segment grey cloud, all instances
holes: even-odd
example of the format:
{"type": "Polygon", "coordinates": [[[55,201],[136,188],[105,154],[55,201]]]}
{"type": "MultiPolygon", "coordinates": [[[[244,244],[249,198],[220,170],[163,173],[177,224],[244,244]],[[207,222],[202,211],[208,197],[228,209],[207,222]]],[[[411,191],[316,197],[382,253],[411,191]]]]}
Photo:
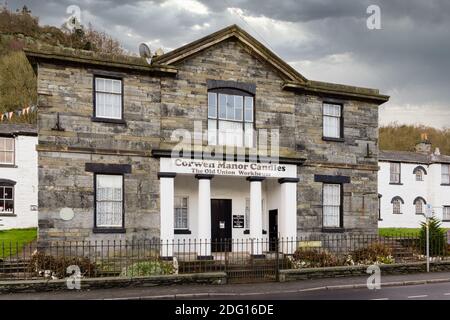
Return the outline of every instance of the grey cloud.
{"type": "MultiPolygon", "coordinates": [[[[384,92],[393,93],[391,100],[383,109],[382,117],[389,117],[389,105],[396,105],[391,116],[400,117],[402,105],[424,106],[436,115],[448,116],[450,96],[450,81],[448,75],[450,68],[450,43],[449,39],[450,23],[450,1],[446,0],[339,0],[288,0],[278,1],[260,0],[256,1],[232,0],[200,0],[211,12],[205,16],[186,11],[164,8],[159,5],[166,1],[126,1],[104,0],[100,1],[84,0],[64,0],[60,1],[25,1],[35,14],[39,15],[43,23],[61,24],[66,16],[65,10],[68,5],[77,4],[88,17],[90,22],[123,42],[128,49],[135,51],[139,41],[160,39],[163,47],[174,48],[203,36],[232,23],[238,23],[264,43],[268,42],[273,50],[288,62],[300,62],[295,65],[302,74],[302,61],[320,64],[331,55],[349,54],[353,60],[345,65],[346,70],[333,75],[337,82],[380,88],[384,92]],[[299,31],[309,34],[307,40],[297,41],[295,35],[287,34],[283,37],[259,29],[248,18],[244,23],[239,16],[230,14],[225,10],[230,7],[242,8],[245,17],[258,18],[266,17],[278,23],[284,23],[297,26],[299,31]],[[370,30],[366,28],[367,8],[371,3],[381,6],[382,30],[370,30]],[[135,37],[130,37],[122,31],[125,27],[135,37]],[[193,29],[194,25],[205,25],[205,28],[193,29]],[[364,71],[364,75],[356,74],[364,71]]],[[[312,75],[315,80],[329,81],[329,76],[324,65],[318,74],[312,75]]],[[[438,121],[435,115],[430,122],[440,127],[450,119],[438,121]]],[[[24,1],[8,1],[11,7],[21,7],[24,1]]],[[[405,121],[411,122],[414,117],[405,113],[405,121]]],[[[424,121],[424,116],[418,116],[416,121],[424,121]]]]}

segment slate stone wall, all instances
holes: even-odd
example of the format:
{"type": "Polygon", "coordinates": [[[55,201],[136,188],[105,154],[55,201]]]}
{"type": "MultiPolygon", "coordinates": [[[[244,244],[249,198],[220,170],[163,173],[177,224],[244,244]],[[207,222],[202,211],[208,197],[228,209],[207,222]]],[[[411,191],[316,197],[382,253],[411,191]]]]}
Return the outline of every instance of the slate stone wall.
{"type": "MultiPolygon", "coordinates": [[[[175,65],[179,70],[177,77],[151,75],[140,73],[111,73],[124,78],[124,118],[127,124],[116,124],[92,122],[93,108],[93,75],[99,72],[104,73],[110,70],[95,70],[88,67],[39,63],[38,86],[40,105],[38,120],[39,134],[39,236],[41,240],[64,240],[137,239],[159,237],[159,183],[156,175],[159,170],[159,160],[150,156],[151,149],[174,146],[170,139],[173,130],[182,128],[193,132],[195,120],[200,121],[205,130],[207,126],[207,79],[256,84],[255,111],[255,129],[280,129],[280,157],[307,157],[305,165],[298,168],[298,235],[305,235],[322,232],[321,183],[314,181],[314,174],[350,176],[352,182],[344,185],[344,233],[376,233],[378,212],[377,183],[378,108],[368,102],[339,100],[335,98],[306,95],[280,89],[285,80],[272,68],[256,58],[238,41],[229,39],[175,65]],[[125,175],[126,234],[93,234],[93,174],[85,171],[85,162],[132,164],[132,173],[125,175]],[[336,101],[344,104],[345,142],[322,141],[322,101],[336,101]],[[59,211],[66,206],[75,210],[75,218],[69,222],[59,218],[59,211]],[[63,131],[51,130],[56,125],[58,112],[63,131]],[[367,158],[367,144],[370,154],[367,158]]],[[[206,135],[201,143],[206,144],[206,135]]]]}

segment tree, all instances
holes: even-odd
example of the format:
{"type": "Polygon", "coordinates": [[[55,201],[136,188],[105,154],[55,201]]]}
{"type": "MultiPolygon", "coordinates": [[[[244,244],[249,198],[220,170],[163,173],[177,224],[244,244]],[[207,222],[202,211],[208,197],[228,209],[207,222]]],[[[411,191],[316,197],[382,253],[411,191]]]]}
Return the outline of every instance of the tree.
{"type": "MultiPolygon", "coordinates": [[[[444,230],[441,227],[439,220],[433,217],[429,219],[429,235],[430,243],[429,248],[430,256],[440,256],[445,255],[447,251],[447,247],[444,230]]],[[[425,256],[426,252],[426,222],[422,222],[421,224],[420,237],[419,235],[422,252],[425,256]]]]}
{"type": "Polygon", "coordinates": [[[20,109],[35,104],[37,99],[36,78],[32,68],[27,59],[22,51],[14,51],[6,55],[5,55],[0,58],[0,112],[5,112],[20,109]]]}

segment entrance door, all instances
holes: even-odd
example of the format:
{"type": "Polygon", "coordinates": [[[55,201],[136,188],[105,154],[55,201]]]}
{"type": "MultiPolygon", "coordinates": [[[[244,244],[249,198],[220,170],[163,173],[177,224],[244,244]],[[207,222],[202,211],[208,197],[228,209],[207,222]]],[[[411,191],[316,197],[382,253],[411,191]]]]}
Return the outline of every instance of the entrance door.
{"type": "Polygon", "coordinates": [[[212,244],[211,248],[212,252],[227,252],[231,251],[232,230],[231,226],[232,216],[232,203],[231,199],[211,199],[211,236],[212,244]]]}
{"type": "Polygon", "coordinates": [[[272,251],[276,251],[276,247],[278,239],[278,211],[279,210],[275,209],[269,211],[269,250],[272,251]]]}

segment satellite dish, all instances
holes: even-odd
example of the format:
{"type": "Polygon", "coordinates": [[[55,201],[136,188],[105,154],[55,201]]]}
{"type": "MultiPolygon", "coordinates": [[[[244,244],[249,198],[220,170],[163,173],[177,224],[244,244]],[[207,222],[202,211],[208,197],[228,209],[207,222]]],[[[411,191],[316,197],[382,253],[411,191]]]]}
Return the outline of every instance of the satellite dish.
{"type": "Polygon", "coordinates": [[[149,45],[145,43],[141,43],[139,46],[139,53],[142,58],[146,59],[149,64],[151,61],[151,51],[149,45]]]}
{"type": "Polygon", "coordinates": [[[159,48],[155,51],[154,56],[158,57],[156,56],[160,56],[164,54],[164,50],[163,52],[162,48],[159,48]]]}

